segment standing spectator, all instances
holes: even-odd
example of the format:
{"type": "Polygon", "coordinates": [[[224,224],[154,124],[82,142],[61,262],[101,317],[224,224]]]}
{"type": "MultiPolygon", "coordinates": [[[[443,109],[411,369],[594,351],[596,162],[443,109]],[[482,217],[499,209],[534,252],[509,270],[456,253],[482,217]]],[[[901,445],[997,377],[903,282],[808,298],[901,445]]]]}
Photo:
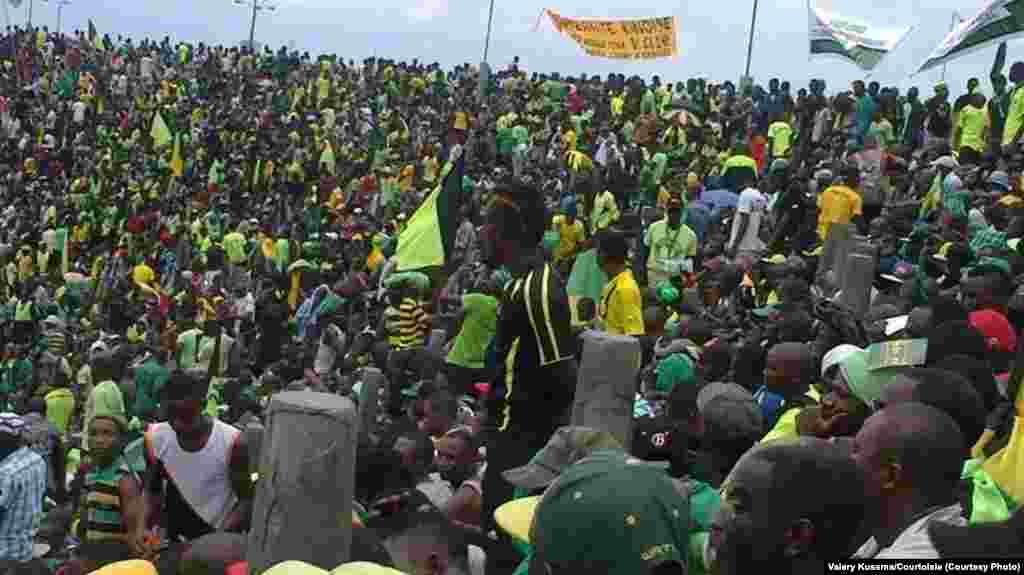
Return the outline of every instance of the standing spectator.
{"type": "Polygon", "coordinates": [[[1024,62],[1015,62],[1010,68],[1009,80],[1015,85],[1009,97],[1010,103],[1006,118],[1002,135],[1002,147],[1006,147],[1018,143],[1021,136],[1021,130],[1024,125],[1024,90],[1020,89],[1024,86],[1024,62]]]}
{"type": "Polygon", "coordinates": [[[23,418],[13,413],[0,413],[0,564],[7,562],[21,563],[31,560],[33,555],[33,536],[42,512],[42,505],[47,487],[47,467],[45,461],[33,450],[24,443],[23,434],[28,428],[23,418]]]}
{"type": "Polygon", "coordinates": [[[926,102],[927,113],[926,122],[927,136],[924,143],[926,149],[932,149],[949,144],[952,127],[952,114],[948,100],[948,88],[944,82],[940,82],[935,88],[935,95],[926,102]]]}
{"type": "Polygon", "coordinates": [[[653,287],[658,283],[679,275],[685,271],[692,271],[692,258],[696,257],[697,245],[697,237],[693,230],[682,222],[682,203],[678,197],[671,197],[668,202],[666,217],[651,224],[645,232],[644,244],[650,252],[647,258],[647,283],[653,287]]]}
{"type": "Polygon", "coordinates": [[[748,176],[741,178],[742,185],[733,221],[726,251],[728,256],[735,259],[739,267],[745,270],[750,269],[764,248],[764,244],[760,237],[760,227],[767,210],[768,204],[767,198],[754,186],[754,181],[748,176]]]}
{"type": "MultiPolygon", "coordinates": [[[[494,348],[501,367],[492,387],[488,410],[496,431],[490,434],[487,450],[489,457],[483,485],[485,533],[493,529],[493,510],[512,497],[514,488],[500,476],[503,471],[526,464],[534,453],[544,446],[551,435],[567,417],[577,380],[576,345],[572,332],[568,297],[562,280],[549,263],[538,257],[537,249],[546,227],[546,210],[538,192],[518,183],[506,183],[498,191],[498,201],[491,216],[499,222],[498,237],[507,238],[518,257],[512,258],[512,272],[516,278],[506,286],[494,348]]],[[[506,562],[493,553],[488,555],[489,570],[506,562]]],[[[513,566],[519,561],[513,558],[509,563],[513,566]]]]}
{"type": "Polygon", "coordinates": [[[818,235],[822,241],[827,239],[829,230],[832,225],[837,223],[844,224],[862,220],[863,214],[863,201],[859,193],[855,191],[859,184],[860,178],[860,168],[855,164],[844,165],[842,182],[831,186],[818,196],[818,235]]]}
{"type": "Polygon", "coordinates": [[[959,112],[957,123],[954,131],[953,148],[959,152],[958,162],[962,165],[970,165],[977,166],[981,164],[982,155],[988,148],[987,140],[991,117],[985,110],[985,98],[983,94],[973,93],[967,100],[959,112]]]}
{"type": "Polygon", "coordinates": [[[607,229],[598,237],[597,248],[598,262],[610,281],[602,290],[601,301],[597,311],[604,331],[617,335],[640,336],[644,334],[643,314],[640,290],[627,263],[628,259],[628,246],[622,233],[613,229],[607,229]]]}

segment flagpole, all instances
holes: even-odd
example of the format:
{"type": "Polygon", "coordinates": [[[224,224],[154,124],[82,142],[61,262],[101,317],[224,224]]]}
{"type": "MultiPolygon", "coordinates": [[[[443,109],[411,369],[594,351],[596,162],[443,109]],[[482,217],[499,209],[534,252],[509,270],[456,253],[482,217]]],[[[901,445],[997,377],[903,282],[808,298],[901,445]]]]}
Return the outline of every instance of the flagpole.
{"type": "Polygon", "coordinates": [[[252,0],[252,10],[250,30],[249,45],[250,51],[254,52],[254,37],[256,20],[257,12],[258,0],[252,0]]]}
{"type": "Polygon", "coordinates": [[[750,30],[748,40],[748,46],[745,70],[745,77],[749,78],[752,54],[752,49],[758,6],[758,0],[754,0],[753,5],[750,30]]]}
{"type": "MultiPolygon", "coordinates": [[[[959,18],[957,11],[954,10],[951,17],[951,21],[950,32],[954,30],[958,22],[959,18]]],[[[945,82],[946,75],[946,71],[947,63],[944,61],[942,69],[941,78],[942,82],[945,82]]]]}

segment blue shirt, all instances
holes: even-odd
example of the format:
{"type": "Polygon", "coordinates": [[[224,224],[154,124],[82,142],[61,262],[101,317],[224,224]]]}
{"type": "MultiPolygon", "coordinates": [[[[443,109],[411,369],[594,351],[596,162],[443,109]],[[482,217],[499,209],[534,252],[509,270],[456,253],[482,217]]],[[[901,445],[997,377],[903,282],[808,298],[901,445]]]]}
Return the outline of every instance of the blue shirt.
{"type": "Polygon", "coordinates": [[[705,233],[711,219],[711,213],[704,205],[694,202],[687,206],[685,214],[685,223],[695,234],[698,241],[698,245],[702,245],[704,241],[705,233]]]}
{"type": "Polygon", "coordinates": [[[47,486],[47,470],[45,461],[30,448],[25,447],[19,449],[0,461],[0,561],[7,560],[21,562],[30,561],[33,555],[33,536],[42,515],[42,505],[47,486]]]}
{"type": "Polygon", "coordinates": [[[763,418],[766,423],[766,429],[772,429],[777,422],[782,407],[785,402],[783,396],[767,390],[766,386],[762,385],[754,394],[754,398],[760,408],[763,418]]]}

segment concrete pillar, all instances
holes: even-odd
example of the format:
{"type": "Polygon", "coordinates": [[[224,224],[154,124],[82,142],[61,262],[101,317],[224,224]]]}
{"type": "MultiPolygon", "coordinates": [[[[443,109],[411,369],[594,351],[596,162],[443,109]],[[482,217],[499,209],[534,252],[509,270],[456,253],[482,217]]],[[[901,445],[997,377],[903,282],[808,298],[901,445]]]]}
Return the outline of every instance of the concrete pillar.
{"type": "Polygon", "coordinates": [[[378,368],[367,368],[362,371],[361,387],[358,399],[359,434],[361,442],[369,441],[376,437],[377,425],[376,421],[379,398],[379,390],[385,387],[386,383],[384,374],[378,368]]]}
{"type": "Polygon", "coordinates": [[[612,434],[624,445],[630,445],[632,438],[632,417],[637,375],[641,365],[641,346],[635,337],[619,336],[591,330],[583,334],[584,343],[572,413],[572,425],[586,426],[607,431],[612,434]]]}
{"type": "Polygon", "coordinates": [[[818,272],[822,275],[827,271],[835,269],[839,248],[849,237],[852,234],[853,226],[849,224],[834,224],[829,228],[829,232],[823,247],[822,255],[819,261],[818,272]]]}
{"type": "Polygon", "coordinates": [[[349,399],[335,395],[315,392],[283,392],[273,396],[268,407],[267,426],[260,463],[260,480],[257,485],[252,528],[249,535],[248,561],[251,573],[258,574],[285,559],[300,560],[329,570],[348,560],[351,537],[351,520],[358,419],[355,407],[349,399]]]}
{"type": "Polygon", "coordinates": [[[853,253],[848,258],[840,303],[850,308],[855,313],[855,317],[861,318],[870,308],[872,287],[877,267],[876,258],[873,254],[853,253]]]}
{"type": "Polygon", "coordinates": [[[250,459],[251,470],[254,472],[258,471],[259,465],[261,460],[263,439],[265,432],[265,428],[262,423],[257,420],[253,420],[245,425],[242,429],[247,443],[250,459]]]}
{"type": "Polygon", "coordinates": [[[432,329],[426,348],[429,355],[435,358],[440,358],[443,347],[447,340],[447,332],[443,329],[432,329]]]}

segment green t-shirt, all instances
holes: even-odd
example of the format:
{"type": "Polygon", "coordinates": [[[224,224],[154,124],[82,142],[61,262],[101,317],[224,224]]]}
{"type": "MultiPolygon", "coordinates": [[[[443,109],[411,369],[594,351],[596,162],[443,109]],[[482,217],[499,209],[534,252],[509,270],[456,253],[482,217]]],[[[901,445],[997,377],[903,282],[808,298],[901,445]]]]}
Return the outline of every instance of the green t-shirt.
{"type": "Polygon", "coordinates": [[[225,235],[223,239],[223,244],[224,250],[229,262],[236,265],[244,263],[247,258],[246,253],[246,248],[247,244],[246,239],[241,233],[236,232],[232,232],[225,235]]]}
{"type": "Polygon", "coordinates": [[[895,138],[894,129],[892,125],[888,120],[883,118],[883,120],[879,122],[873,122],[869,130],[869,134],[874,135],[882,148],[887,149],[895,143],[895,138]]]}
{"type": "Polygon", "coordinates": [[[7,394],[27,388],[33,379],[33,365],[26,359],[20,358],[18,359],[11,359],[0,364],[0,393],[7,394]]]}
{"type": "Polygon", "coordinates": [[[198,365],[198,348],[199,338],[202,332],[198,329],[191,329],[179,335],[177,340],[178,354],[178,367],[183,370],[190,369],[198,365]]]}
{"type": "Polygon", "coordinates": [[[170,372],[154,358],[151,358],[135,369],[135,380],[136,390],[134,402],[132,409],[132,414],[137,416],[155,413],[158,407],[160,393],[169,376],[170,372]]]}
{"type": "Polygon", "coordinates": [[[498,302],[496,298],[481,294],[466,294],[462,299],[465,315],[461,329],[447,357],[447,363],[471,369],[482,369],[484,365],[484,356],[489,345],[496,332],[498,302]]]}

